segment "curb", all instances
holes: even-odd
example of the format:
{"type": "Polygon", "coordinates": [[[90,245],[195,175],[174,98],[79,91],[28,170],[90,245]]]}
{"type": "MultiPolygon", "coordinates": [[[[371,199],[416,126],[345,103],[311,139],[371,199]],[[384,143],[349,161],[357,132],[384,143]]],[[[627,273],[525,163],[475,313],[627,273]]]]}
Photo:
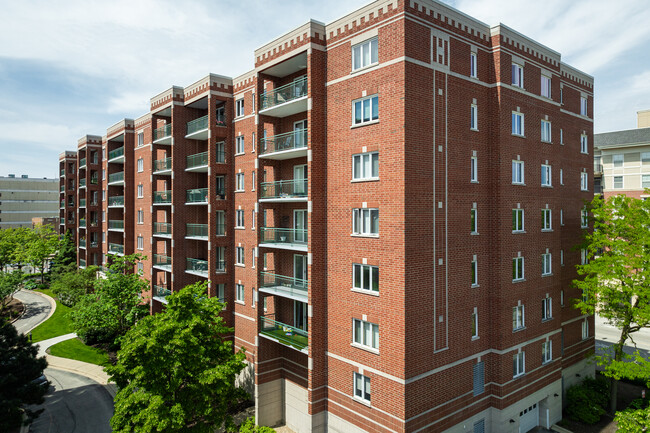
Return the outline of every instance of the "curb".
{"type": "Polygon", "coordinates": [[[56,309],[56,304],[55,300],[51,297],[45,294],[36,291],[24,289],[27,292],[32,293],[45,298],[46,299],[47,299],[51,306],[51,309],[47,317],[41,322],[39,324],[43,323],[49,319],[54,313],[56,309]]]}
{"type": "Polygon", "coordinates": [[[551,430],[552,430],[558,433],[573,433],[569,430],[559,426],[557,424],[553,424],[555,425],[551,426],[551,430]]]}

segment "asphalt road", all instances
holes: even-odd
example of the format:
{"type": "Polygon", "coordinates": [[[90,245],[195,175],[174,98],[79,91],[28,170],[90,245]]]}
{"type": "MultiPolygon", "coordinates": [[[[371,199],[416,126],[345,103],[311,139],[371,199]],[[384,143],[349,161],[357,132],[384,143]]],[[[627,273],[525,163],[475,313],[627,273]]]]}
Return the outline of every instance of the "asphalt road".
{"type": "Polygon", "coordinates": [[[16,293],[14,297],[22,302],[25,306],[26,310],[24,315],[13,324],[19,333],[24,333],[32,329],[45,320],[51,309],[51,306],[49,302],[41,296],[32,292],[21,290],[16,293]]]}
{"type": "MultiPolygon", "coordinates": [[[[617,342],[620,337],[620,330],[611,325],[607,324],[604,319],[599,316],[596,316],[595,321],[596,328],[595,332],[596,338],[596,351],[599,355],[608,347],[617,342]]],[[[632,354],[636,349],[634,345],[635,342],[641,354],[647,358],[650,357],[650,329],[642,329],[632,335],[634,342],[628,340],[624,350],[627,354],[632,354]]]]}
{"type": "Polygon", "coordinates": [[[29,433],[111,433],[109,421],[113,414],[113,400],[105,387],[90,379],[73,373],[47,368],[44,375],[53,383],[42,406],[32,406],[32,409],[44,408],[44,412],[33,422],[29,429],[29,433]]]}

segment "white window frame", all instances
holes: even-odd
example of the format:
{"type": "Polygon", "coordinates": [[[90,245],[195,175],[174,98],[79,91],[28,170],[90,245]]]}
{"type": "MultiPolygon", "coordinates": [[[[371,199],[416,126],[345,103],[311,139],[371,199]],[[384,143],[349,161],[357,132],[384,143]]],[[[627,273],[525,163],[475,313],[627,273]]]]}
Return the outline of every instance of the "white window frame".
{"type": "Polygon", "coordinates": [[[139,198],[143,198],[144,196],[144,185],[142,184],[138,184],[137,189],[137,197],[139,198]]]}
{"type": "Polygon", "coordinates": [[[235,117],[240,117],[246,115],[244,114],[245,112],[244,97],[241,97],[235,101],[236,114],[235,117]]]}
{"type": "Polygon", "coordinates": [[[513,308],[513,331],[521,330],[525,328],[525,307],[523,304],[519,304],[513,308]]]}
{"type": "Polygon", "coordinates": [[[614,154],[612,155],[612,159],[613,167],[616,168],[622,168],[624,164],[624,155],[622,154],[614,154]]]}
{"type": "Polygon", "coordinates": [[[470,111],[470,129],[474,131],[478,131],[478,109],[477,104],[471,104],[470,111]]]}
{"type": "Polygon", "coordinates": [[[144,239],[142,236],[138,236],[137,239],[137,249],[139,250],[143,250],[144,248],[144,239]]]}
{"type": "Polygon", "coordinates": [[[646,174],[642,174],[641,179],[641,187],[645,189],[646,188],[650,188],[650,175],[646,174]]]}
{"type": "Polygon", "coordinates": [[[236,284],[236,295],[235,302],[242,304],[245,304],[245,289],[244,285],[240,284],[236,284]]]}
{"type": "Polygon", "coordinates": [[[560,169],[559,176],[559,181],[560,185],[564,185],[563,180],[563,169],[560,169]]]}
{"type": "Polygon", "coordinates": [[[237,246],[236,249],[236,260],[235,264],[239,266],[245,266],[245,248],[241,246],[237,246]]]}
{"type": "Polygon", "coordinates": [[[512,184],[517,185],[525,185],[524,167],[524,161],[518,160],[512,160],[512,184]]]}
{"type": "Polygon", "coordinates": [[[563,136],[563,130],[561,127],[560,132],[560,144],[563,145],[564,145],[563,136]]]}
{"type": "Polygon", "coordinates": [[[560,226],[564,226],[563,213],[563,209],[560,209],[560,226]]]}
{"type": "Polygon", "coordinates": [[[474,307],[471,317],[472,333],[472,340],[478,339],[479,338],[478,329],[478,316],[477,307],[474,307]]]}
{"type": "Polygon", "coordinates": [[[236,137],[236,151],[235,155],[241,155],[245,153],[245,139],[244,135],[240,135],[236,137]]]}
{"type": "Polygon", "coordinates": [[[352,327],[353,329],[353,334],[352,345],[354,346],[363,348],[375,352],[379,352],[379,325],[368,321],[357,319],[353,319],[352,327]]]}
{"type": "Polygon", "coordinates": [[[544,142],[548,143],[552,143],[552,130],[551,128],[552,126],[550,121],[543,119],[541,121],[541,141],[544,142]]]}
{"type": "Polygon", "coordinates": [[[641,152],[641,159],[642,165],[646,165],[650,164],[650,152],[641,152]]]}
{"type": "Polygon", "coordinates": [[[352,290],[375,294],[379,294],[379,267],[372,265],[353,263],[352,268],[352,290]],[[358,280],[359,284],[356,284],[358,280]]]}
{"type": "Polygon", "coordinates": [[[524,66],[513,62],[511,68],[512,75],[511,84],[516,87],[524,88],[524,66]]]}
{"type": "Polygon", "coordinates": [[[353,375],[353,397],[356,399],[369,404],[371,400],[370,383],[370,378],[360,373],[354,372],[353,375]],[[359,387],[357,382],[361,383],[361,387],[359,387]]]}
{"type": "Polygon", "coordinates": [[[471,262],[471,287],[477,287],[479,286],[478,281],[478,266],[477,259],[473,259],[471,262]]]}
{"type": "Polygon", "coordinates": [[[378,64],[378,37],[374,37],[360,43],[356,44],[351,47],[351,68],[353,72],[373,66],[378,64]]]}
{"type": "Polygon", "coordinates": [[[236,173],[236,188],[235,192],[244,192],[245,190],[245,173],[236,173]]]}
{"type": "Polygon", "coordinates": [[[551,89],[552,77],[550,77],[544,74],[541,74],[541,96],[551,99],[551,89]]]}
{"type": "Polygon", "coordinates": [[[236,224],[235,228],[237,229],[241,229],[245,228],[245,211],[241,209],[237,209],[236,212],[236,224]]]}
{"type": "Polygon", "coordinates": [[[358,236],[364,236],[379,237],[379,208],[355,208],[352,212],[353,221],[352,222],[352,234],[358,236]],[[376,215],[376,232],[372,232],[372,225],[373,215],[376,215]]]}
{"type": "Polygon", "coordinates": [[[541,167],[541,186],[544,187],[552,187],[552,166],[548,164],[542,164],[541,167]]]}
{"type": "Polygon", "coordinates": [[[523,281],[525,278],[525,266],[524,257],[521,256],[513,258],[513,266],[512,273],[513,271],[512,280],[514,282],[523,281]]]}
{"type": "Polygon", "coordinates": [[[586,97],[581,96],[580,99],[580,114],[583,116],[588,116],[588,101],[586,97]]]}
{"type": "Polygon", "coordinates": [[[357,181],[378,180],[379,178],[378,174],[379,168],[379,152],[377,151],[363,153],[352,155],[352,177],[353,181],[357,181]]]}
{"type": "Polygon", "coordinates": [[[474,208],[470,210],[471,230],[470,234],[478,234],[478,214],[477,209],[474,208]]]}
{"type": "Polygon", "coordinates": [[[139,158],[137,161],[137,171],[139,172],[143,172],[144,170],[144,160],[143,158],[139,158]]]}
{"type": "Polygon", "coordinates": [[[478,183],[478,177],[477,170],[478,172],[477,156],[471,156],[470,163],[470,181],[473,183],[478,183]]]}
{"type": "Polygon", "coordinates": [[[477,75],[477,53],[475,52],[471,52],[470,55],[470,77],[473,78],[478,78],[477,75]]]}
{"type": "Polygon", "coordinates": [[[542,300],[542,321],[546,321],[551,319],[553,318],[552,307],[552,298],[548,296],[542,300]]]}
{"type": "Polygon", "coordinates": [[[256,212],[257,211],[253,210],[251,212],[251,229],[254,230],[255,230],[256,226],[256,212]]]}
{"type": "Polygon", "coordinates": [[[588,191],[588,173],[584,172],[581,172],[581,191],[588,191]]]}
{"type": "Polygon", "coordinates": [[[525,232],[524,215],[524,210],[519,208],[515,209],[512,209],[513,213],[514,226],[512,230],[512,233],[521,233],[525,232]]]}
{"type": "Polygon", "coordinates": [[[582,323],[582,339],[585,340],[589,338],[589,323],[587,318],[585,318],[582,323]]]}
{"type": "Polygon", "coordinates": [[[378,97],[377,93],[373,95],[357,99],[352,101],[352,125],[357,126],[375,123],[379,121],[378,97]],[[366,119],[364,112],[366,108],[366,101],[369,112],[369,117],[366,119]],[[357,121],[357,110],[361,110],[360,115],[359,121],[357,121]],[[375,107],[377,111],[376,118],[373,114],[374,109],[375,107]]]}
{"type": "Polygon", "coordinates": [[[542,226],[541,230],[544,231],[552,231],[552,210],[550,209],[541,209],[542,226]]]}
{"type": "Polygon", "coordinates": [[[581,228],[588,228],[588,220],[589,216],[588,211],[585,207],[581,211],[581,228]]]}
{"type": "Polygon", "coordinates": [[[580,250],[581,254],[581,260],[580,264],[583,265],[589,264],[588,263],[588,253],[587,249],[584,249],[584,248],[580,250]]]}
{"type": "Polygon", "coordinates": [[[542,343],[542,364],[545,364],[551,362],[553,358],[552,357],[552,342],[553,341],[549,340],[542,343]]]}
{"type": "Polygon", "coordinates": [[[551,253],[545,253],[543,254],[542,255],[542,276],[548,276],[552,275],[552,257],[551,253]]]}
{"type": "Polygon", "coordinates": [[[586,154],[588,154],[588,136],[585,134],[581,134],[581,153],[586,154]]]}
{"type": "Polygon", "coordinates": [[[622,176],[613,176],[613,188],[616,189],[623,189],[624,185],[624,177],[622,176]],[[620,182],[617,187],[617,179],[620,179],[620,182]]]}
{"type": "Polygon", "coordinates": [[[142,210],[138,210],[137,217],[138,217],[137,222],[138,220],[138,224],[144,224],[144,211],[142,210]]]}
{"type": "Polygon", "coordinates": [[[512,123],[511,134],[515,136],[525,137],[525,117],[523,113],[516,111],[512,111],[512,123]]]}

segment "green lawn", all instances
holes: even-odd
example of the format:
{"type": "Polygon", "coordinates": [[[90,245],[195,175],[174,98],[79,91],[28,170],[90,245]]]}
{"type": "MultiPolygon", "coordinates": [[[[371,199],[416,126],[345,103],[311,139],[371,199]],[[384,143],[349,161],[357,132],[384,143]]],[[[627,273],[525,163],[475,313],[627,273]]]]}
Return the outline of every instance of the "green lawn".
{"type": "Polygon", "coordinates": [[[60,303],[49,289],[37,290],[55,299],[56,303],[56,309],[53,315],[47,320],[39,325],[31,331],[33,343],[73,332],[74,332],[71,319],[68,316],[68,312],[72,309],[60,303]]]}
{"type": "Polygon", "coordinates": [[[48,350],[51,355],[71,359],[77,360],[102,366],[110,365],[108,355],[107,353],[100,349],[87,346],[80,340],[77,338],[72,338],[74,339],[67,340],[50,347],[48,350]]]}

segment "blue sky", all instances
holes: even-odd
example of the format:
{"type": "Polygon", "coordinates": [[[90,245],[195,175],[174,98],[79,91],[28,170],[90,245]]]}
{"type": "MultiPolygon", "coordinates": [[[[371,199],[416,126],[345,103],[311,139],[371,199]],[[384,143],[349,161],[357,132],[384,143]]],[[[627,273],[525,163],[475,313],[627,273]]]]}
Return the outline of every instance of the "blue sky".
{"type": "MultiPolygon", "coordinates": [[[[69,0],[65,1],[31,0],[4,2],[0,33],[0,175],[27,174],[31,177],[57,177],[58,154],[66,149],[75,150],[78,138],[86,134],[104,135],[108,127],[126,117],[135,118],[147,112],[150,98],[173,85],[186,86],[211,72],[234,77],[253,68],[253,50],[311,18],[328,23],[370,2],[366,0],[330,0],[323,2],[288,0],[119,0],[111,1],[69,0]]],[[[647,54],[647,43],[650,39],[650,8],[641,0],[444,0],[448,4],[490,25],[503,23],[561,53],[562,60],[596,77],[595,132],[602,132],[636,127],[636,111],[650,108],[650,58],[647,54]]]]}

